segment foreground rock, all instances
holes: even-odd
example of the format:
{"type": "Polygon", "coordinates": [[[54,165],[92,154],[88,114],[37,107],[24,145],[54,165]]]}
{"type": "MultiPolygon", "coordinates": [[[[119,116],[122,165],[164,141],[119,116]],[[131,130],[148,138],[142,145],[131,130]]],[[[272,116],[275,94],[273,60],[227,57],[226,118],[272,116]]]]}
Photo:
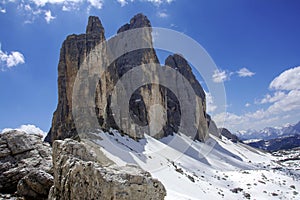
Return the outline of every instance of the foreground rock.
{"type": "Polygon", "coordinates": [[[152,179],[150,174],[134,166],[119,167],[115,165],[98,150],[91,151],[87,145],[70,139],[67,139],[63,141],[58,140],[53,143],[54,173],[54,186],[50,189],[49,199],[61,199],[59,200],[75,199],[82,200],[80,199],[123,200],[138,200],[163,199],[166,195],[166,191],[163,185],[158,180],[152,179]]]}
{"type": "Polygon", "coordinates": [[[17,185],[20,180],[25,176],[35,169],[39,169],[51,174],[52,165],[51,148],[48,144],[42,142],[42,136],[38,135],[28,134],[21,131],[14,130],[0,134],[0,193],[14,193],[17,189],[17,185]]]}
{"type": "Polygon", "coordinates": [[[48,197],[49,191],[53,184],[53,176],[41,170],[34,170],[21,179],[18,183],[17,189],[17,193],[21,196],[25,197],[27,199],[34,199],[38,200],[47,199],[48,197]]]}

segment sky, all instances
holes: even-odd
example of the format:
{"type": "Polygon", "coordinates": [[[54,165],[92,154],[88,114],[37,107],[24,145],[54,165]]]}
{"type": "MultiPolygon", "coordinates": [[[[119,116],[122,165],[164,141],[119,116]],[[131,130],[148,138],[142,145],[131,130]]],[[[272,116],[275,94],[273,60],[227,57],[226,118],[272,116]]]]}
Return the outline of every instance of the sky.
{"type": "Polygon", "coordinates": [[[207,90],[207,97],[208,111],[216,122],[234,132],[239,130],[260,129],[269,126],[281,126],[288,123],[292,124],[299,121],[300,111],[300,19],[300,0],[242,0],[191,0],[187,1],[181,0],[71,0],[64,1],[57,0],[0,0],[0,7],[0,104],[0,129],[20,127],[25,124],[34,125],[46,132],[50,129],[52,117],[57,105],[57,69],[60,48],[67,35],[84,33],[89,15],[99,16],[105,29],[106,38],[113,36],[120,26],[128,22],[132,16],[138,13],[144,13],[150,19],[152,26],[167,28],[181,32],[192,38],[202,45],[214,61],[218,68],[210,78],[217,84],[224,84],[226,95],[226,111],[221,113],[216,112],[218,106],[207,90]]]}

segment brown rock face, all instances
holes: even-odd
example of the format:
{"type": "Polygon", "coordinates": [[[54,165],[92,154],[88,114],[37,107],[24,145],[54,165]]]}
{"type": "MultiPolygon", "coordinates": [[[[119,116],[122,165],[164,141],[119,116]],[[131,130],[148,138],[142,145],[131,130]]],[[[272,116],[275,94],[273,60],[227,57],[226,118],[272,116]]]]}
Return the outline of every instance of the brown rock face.
{"type": "Polygon", "coordinates": [[[76,35],[75,34],[68,36],[66,40],[63,43],[60,52],[60,57],[58,67],[58,105],[56,110],[54,113],[52,121],[52,126],[45,140],[51,142],[57,139],[61,139],[76,136],[77,133],[72,114],[72,95],[74,82],[81,64],[84,60],[89,52],[94,49],[96,45],[105,40],[104,29],[98,17],[90,16],[87,24],[86,34],[76,35]]]}
{"type": "MultiPolygon", "coordinates": [[[[147,44],[148,48],[140,49],[125,53],[112,62],[109,62],[109,47],[99,50],[97,45],[105,41],[104,30],[98,17],[90,17],[86,31],[86,34],[68,36],[62,45],[58,69],[59,73],[58,82],[59,99],[57,109],[54,114],[51,128],[45,141],[52,142],[57,139],[63,139],[77,136],[77,132],[72,113],[72,98],[74,82],[78,72],[83,63],[88,66],[92,66],[99,61],[98,65],[105,65],[110,63],[104,74],[100,79],[95,89],[87,90],[80,86],[78,90],[79,96],[91,95],[90,92],[95,92],[94,107],[90,108],[91,112],[95,112],[97,116],[98,122],[101,128],[105,129],[114,128],[136,139],[143,138],[145,133],[158,138],[177,132],[180,126],[182,113],[180,112],[181,104],[174,93],[162,86],[157,84],[148,84],[142,85],[132,93],[128,104],[130,116],[121,109],[118,114],[122,120],[116,122],[112,109],[113,101],[120,106],[122,99],[117,95],[113,95],[114,87],[127,73],[136,67],[147,64],[160,64],[155,51],[152,47],[151,24],[147,17],[142,14],[138,14],[118,30],[118,36],[126,31],[144,27],[150,28],[137,37],[130,41],[121,38],[111,41],[112,46],[126,49],[126,47],[139,40],[147,44]],[[141,128],[146,126],[147,129],[141,128]],[[158,107],[162,109],[154,109],[158,107]]],[[[205,93],[193,74],[191,68],[185,59],[176,54],[166,59],[166,65],[176,70],[186,78],[194,91],[197,97],[195,101],[197,106],[196,114],[191,116],[190,120],[198,122],[192,125],[198,129],[197,135],[190,135],[194,138],[203,141],[208,136],[208,125],[206,117],[205,93]]],[[[128,86],[133,87],[136,81],[145,79],[152,74],[145,73],[139,77],[136,77],[126,81],[128,86]]],[[[87,123],[82,125],[88,132],[92,129],[94,125],[87,123]]],[[[185,86],[178,84],[176,91],[186,91],[185,86]]],[[[87,82],[94,79],[88,79],[81,82],[87,82]]],[[[86,72],[88,75],[90,69],[87,68],[86,72]]],[[[186,103],[192,99],[185,99],[186,103]]],[[[76,117],[84,117],[84,115],[80,115],[76,117]]],[[[159,79],[155,75],[154,79],[159,79]]],[[[188,134],[188,130],[183,134],[188,134]]]]}

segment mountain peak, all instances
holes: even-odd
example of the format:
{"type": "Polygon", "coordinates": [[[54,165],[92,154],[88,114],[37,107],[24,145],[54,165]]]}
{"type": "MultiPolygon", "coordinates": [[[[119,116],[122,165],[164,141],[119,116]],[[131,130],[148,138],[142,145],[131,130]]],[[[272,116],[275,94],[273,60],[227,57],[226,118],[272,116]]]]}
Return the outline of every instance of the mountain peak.
{"type": "Polygon", "coordinates": [[[95,16],[89,16],[88,23],[86,30],[86,34],[96,33],[103,34],[104,34],[104,29],[101,22],[99,18],[95,16]]]}
{"type": "Polygon", "coordinates": [[[118,33],[120,33],[131,29],[147,27],[151,27],[151,24],[148,18],[144,14],[140,13],[136,14],[132,19],[131,17],[130,23],[128,23],[122,26],[117,32],[118,33]]]}

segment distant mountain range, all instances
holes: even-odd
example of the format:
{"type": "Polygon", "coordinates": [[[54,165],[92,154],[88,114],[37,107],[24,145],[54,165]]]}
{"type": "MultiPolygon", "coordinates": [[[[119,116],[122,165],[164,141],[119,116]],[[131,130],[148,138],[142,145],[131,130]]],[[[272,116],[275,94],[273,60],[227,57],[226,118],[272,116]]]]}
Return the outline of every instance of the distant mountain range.
{"type": "Polygon", "coordinates": [[[287,136],[293,136],[297,134],[300,134],[300,120],[297,124],[291,125],[290,124],[285,126],[279,127],[268,127],[258,131],[256,130],[250,129],[246,131],[238,131],[236,134],[242,141],[254,139],[267,140],[275,139],[277,138],[287,136]]]}
{"type": "Polygon", "coordinates": [[[297,135],[279,137],[279,138],[267,140],[247,141],[244,142],[251,146],[257,148],[272,152],[274,151],[283,150],[287,150],[292,149],[298,147],[300,147],[300,135],[296,134],[297,135]]]}
{"type": "Polygon", "coordinates": [[[241,140],[245,143],[253,147],[273,152],[274,151],[291,149],[296,147],[300,147],[300,122],[296,123],[298,124],[290,125],[291,124],[281,127],[268,127],[258,131],[252,129],[245,131],[240,131],[236,134],[239,138],[241,140]]]}

